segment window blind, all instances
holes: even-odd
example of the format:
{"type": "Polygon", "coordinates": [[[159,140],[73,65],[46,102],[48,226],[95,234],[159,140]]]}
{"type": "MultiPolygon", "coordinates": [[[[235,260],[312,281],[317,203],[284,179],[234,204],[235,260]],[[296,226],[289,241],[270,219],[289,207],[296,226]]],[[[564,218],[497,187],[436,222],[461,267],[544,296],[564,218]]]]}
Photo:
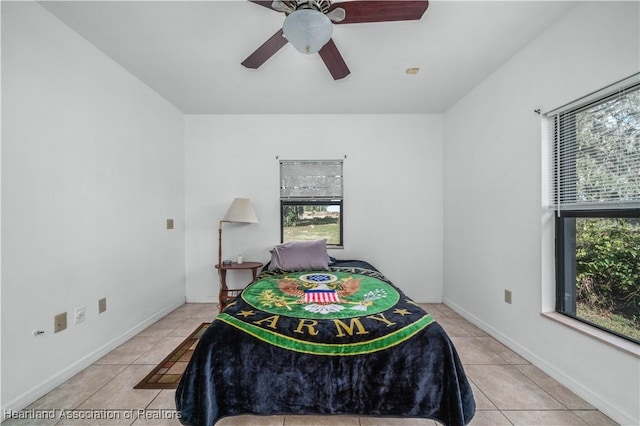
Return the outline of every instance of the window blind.
{"type": "Polygon", "coordinates": [[[282,200],[341,200],[343,197],[343,160],[280,160],[280,195],[282,200]]]}
{"type": "Polygon", "coordinates": [[[551,138],[553,145],[550,153],[552,158],[552,204],[559,212],[566,209],[577,210],[640,208],[640,73],[547,114],[550,124],[551,138]]]}

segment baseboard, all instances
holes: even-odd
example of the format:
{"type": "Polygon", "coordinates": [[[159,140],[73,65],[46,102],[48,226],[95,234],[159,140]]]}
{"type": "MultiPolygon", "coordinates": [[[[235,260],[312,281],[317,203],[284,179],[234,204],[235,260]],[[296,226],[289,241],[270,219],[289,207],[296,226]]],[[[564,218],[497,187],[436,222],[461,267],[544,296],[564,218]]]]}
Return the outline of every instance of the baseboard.
{"type": "Polygon", "coordinates": [[[36,386],[30,389],[1,408],[3,422],[7,417],[7,413],[19,411],[23,409],[85,369],[148,327],[180,306],[184,304],[184,299],[180,299],[144,320],[127,331],[122,335],[75,362],[63,370],[36,386]]]}
{"type": "Polygon", "coordinates": [[[636,425],[635,421],[618,410],[600,397],[553,366],[513,340],[462,308],[447,298],[443,298],[443,303],[452,309],[460,315],[493,337],[557,381],[590,404],[621,425],[636,425]]]}

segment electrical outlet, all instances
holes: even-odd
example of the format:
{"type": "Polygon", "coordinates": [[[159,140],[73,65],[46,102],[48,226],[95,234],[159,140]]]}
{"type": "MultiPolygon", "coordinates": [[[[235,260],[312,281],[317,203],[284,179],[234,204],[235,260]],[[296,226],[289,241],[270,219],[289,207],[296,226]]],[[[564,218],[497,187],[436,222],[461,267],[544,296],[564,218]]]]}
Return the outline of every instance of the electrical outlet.
{"type": "Polygon", "coordinates": [[[166,229],[169,230],[174,229],[174,220],[172,219],[167,219],[166,222],[166,229]]]}
{"type": "Polygon", "coordinates": [[[54,333],[57,333],[66,329],[67,327],[67,314],[68,313],[64,312],[60,314],[59,314],[54,317],[54,333]]]}
{"type": "Polygon", "coordinates": [[[85,306],[81,306],[74,309],[74,324],[77,324],[85,321],[85,315],[86,311],[85,306]]]}
{"type": "Polygon", "coordinates": [[[98,300],[98,313],[102,313],[106,311],[107,309],[107,303],[106,298],[103,298],[98,300]]]}
{"type": "Polygon", "coordinates": [[[509,304],[513,303],[512,302],[512,292],[509,290],[505,290],[504,293],[504,301],[509,304]]]}

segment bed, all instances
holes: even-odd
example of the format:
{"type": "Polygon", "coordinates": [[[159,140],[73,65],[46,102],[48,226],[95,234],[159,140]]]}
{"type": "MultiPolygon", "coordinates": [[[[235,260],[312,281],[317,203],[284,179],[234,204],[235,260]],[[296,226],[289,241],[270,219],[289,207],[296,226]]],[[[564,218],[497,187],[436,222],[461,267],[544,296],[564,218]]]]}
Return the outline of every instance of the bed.
{"type": "Polygon", "coordinates": [[[362,261],[327,261],[318,268],[282,268],[272,250],[272,260],[238,298],[221,312],[202,336],[176,391],[176,406],[184,425],[213,425],[222,417],[245,414],[264,415],[342,415],[431,418],[447,425],[467,425],[475,414],[475,404],[471,388],[452,342],[438,323],[370,264],[362,261]]]}

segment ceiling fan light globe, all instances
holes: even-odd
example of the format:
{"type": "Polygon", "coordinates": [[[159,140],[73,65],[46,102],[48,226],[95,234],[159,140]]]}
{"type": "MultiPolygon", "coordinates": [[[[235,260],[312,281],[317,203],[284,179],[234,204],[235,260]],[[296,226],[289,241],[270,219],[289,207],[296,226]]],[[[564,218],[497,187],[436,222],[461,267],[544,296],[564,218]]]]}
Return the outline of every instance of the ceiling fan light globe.
{"type": "Polygon", "coordinates": [[[302,9],[289,14],[285,19],[283,25],[283,33],[285,38],[299,51],[306,54],[311,54],[316,53],[331,39],[333,30],[333,25],[329,18],[321,12],[311,9],[302,9]]]}

